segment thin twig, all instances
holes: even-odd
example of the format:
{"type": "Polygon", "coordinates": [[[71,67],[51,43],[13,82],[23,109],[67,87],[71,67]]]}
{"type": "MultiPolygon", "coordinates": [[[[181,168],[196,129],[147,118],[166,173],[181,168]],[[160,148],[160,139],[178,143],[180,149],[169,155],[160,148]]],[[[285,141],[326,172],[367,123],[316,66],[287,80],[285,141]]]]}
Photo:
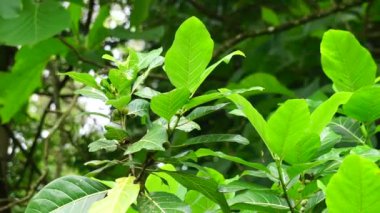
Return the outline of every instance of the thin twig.
{"type": "Polygon", "coordinates": [[[30,199],[32,198],[32,197],[35,193],[37,189],[42,182],[45,178],[47,174],[47,170],[46,172],[45,170],[33,185],[32,184],[26,196],[20,199],[10,203],[4,206],[0,207],[0,212],[4,211],[8,209],[12,208],[12,207],[22,203],[26,202],[30,199]]]}
{"type": "Polygon", "coordinates": [[[350,3],[343,4],[337,5],[330,9],[318,12],[302,18],[295,20],[276,26],[272,26],[265,29],[260,30],[256,31],[247,31],[239,33],[222,44],[219,49],[215,50],[214,57],[217,58],[225,52],[237,44],[249,38],[259,37],[260,36],[273,34],[285,31],[296,27],[313,21],[318,20],[341,11],[345,11],[352,8],[360,5],[368,1],[364,0],[357,0],[350,3]]]}
{"type": "Polygon", "coordinates": [[[95,0],[90,0],[88,4],[89,5],[88,7],[88,11],[86,21],[84,25],[84,29],[83,31],[85,35],[90,31],[90,27],[92,20],[94,9],[95,4],[95,0]]]}
{"type": "Polygon", "coordinates": [[[81,53],[71,44],[67,41],[61,36],[59,36],[58,39],[66,46],[76,55],[79,60],[85,63],[95,66],[99,68],[108,68],[107,66],[97,62],[89,59],[81,55],[81,53]]]}

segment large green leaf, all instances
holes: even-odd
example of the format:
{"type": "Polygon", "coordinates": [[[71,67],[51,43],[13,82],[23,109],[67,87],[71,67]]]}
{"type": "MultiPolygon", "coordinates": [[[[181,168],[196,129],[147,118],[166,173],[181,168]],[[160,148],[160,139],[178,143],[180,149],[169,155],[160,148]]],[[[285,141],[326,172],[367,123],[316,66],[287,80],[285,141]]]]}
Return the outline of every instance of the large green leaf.
{"type": "Polygon", "coordinates": [[[163,126],[157,124],[153,124],[152,128],[148,130],[148,131],[145,136],[138,141],[129,146],[127,150],[126,150],[124,154],[129,154],[137,152],[143,149],[150,150],[155,150],[164,151],[163,144],[166,142],[168,142],[168,138],[166,130],[163,126]]]}
{"type": "Polygon", "coordinates": [[[349,116],[363,122],[370,122],[374,121],[380,117],[380,86],[376,85],[376,86],[362,88],[354,92],[352,96],[349,100],[343,107],[344,113],[349,116]]]}
{"type": "Polygon", "coordinates": [[[128,177],[123,177],[116,180],[116,183],[112,189],[108,191],[107,197],[94,203],[90,208],[89,213],[97,213],[101,212],[114,213],[124,213],[127,211],[131,204],[135,202],[139,193],[140,185],[134,183],[135,178],[132,176],[128,177]]]}
{"type": "Polygon", "coordinates": [[[151,103],[151,108],[153,112],[169,121],[178,111],[180,109],[185,105],[189,98],[190,94],[190,92],[185,88],[181,88],[179,89],[175,89],[171,91],[166,93],[162,93],[153,97],[151,103]]]}
{"type": "Polygon", "coordinates": [[[22,9],[22,5],[23,7],[21,0],[2,0],[0,3],[0,18],[7,19],[15,18],[18,16],[22,9]]]}
{"type": "Polygon", "coordinates": [[[201,79],[204,72],[211,59],[213,51],[213,42],[206,28],[200,20],[195,17],[191,17],[181,24],[176,33],[173,44],[167,52],[165,59],[165,70],[172,84],[178,88],[187,88],[192,94],[202,81],[201,79]]]}
{"type": "Polygon", "coordinates": [[[324,102],[313,111],[310,118],[311,122],[310,127],[311,131],[316,132],[314,133],[320,134],[325,126],[329,123],[334,115],[337,111],[339,106],[346,103],[349,99],[351,97],[352,93],[346,92],[340,92],[336,93],[327,100],[324,102]]]}
{"type": "Polygon", "coordinates": [[[330,180],[327,186],[326,193],[326,201],[329,212],[333,213],[337,212],[358,213],[371,213],[378,212],[380,208],[380,171],[377,165],[369,160],[356,155],[350,155],[344,159],[338,171],[330,180]]]}
{"type": "Polygon", "coordinates": [[[324,34],[321,45],[322,66],[325,73],[333,82],[334,86],[337,91],[354,91],[362,87],[374,84],[377,66],[368,50],[361,46],[354,36],[350,32],[338,30],[329,30],[324,34]]]}
{"type": "Polygon", "coordinates": [[[201,144],[212,143],[221,142],[219,143],[228,142],[232,142],[241,144],[245,145],[249,144],[249,140],[246,138],[240,135],[234,134],[205,134],[207,135],[203,135],[191,138],[187,140],[181,144],[175,147],[178,147],[187,146],[201,144]]]}
{"type": "Polygon", "coordinates": [[[289,100],[282,104],[275,112],[268,121],[268,129],[270,141],[268,145],[271,150],[275,153],[282,158],[287,154],[294,150],[291,150],[299,140],[301,136],[303,136],[305,132],[305,128],[307,128],[310,122],[310,115],[306,101],[301,99],[292,99],[294,100],[289,100]]]}
{"type": "Polygon", "coordinates": [[[138,208],[140,213],[191,213],[190,206],[189,206],[176,196],[170,193],[164,192],[155,192],[151,194],[145,194],[141,196],[140,197],[138,201],[138,208]]]}
{"type": "Polygon", "coordinates": [[[181,184],[187,188],[189,190],[193,190],[197,191],[201,193],[214,202],[219,204],[223,212],[230,212],[229,207],[223,194],[218,191],[218,184],[213,180],[195,176],[195,175],[185,173],[181,172],[175,172],[163,171],[171,176],[181,184]]]}
{"type": "Polygon", "coordinates": [[[17,53],[15,57],[15,63],[10,73],[0,73],[0,112],[1,122],[5,123],[9,121],[20,109],[27,101],[29,97],[34,91],[34,90],[40,86],[42,72],[51,55],[65,53],[68,49],[56,39],[49,39],[32,46],[34,47],[27,46],[23,46],[17,53]],[[10,82],[16,82],[11,85],[10,82]]]}
{"type": "Polygon", "coordinates": [[[4,19],[0,18],[0,42],[13,46],[27,44],[33,44],[53,36],[66,28],[70,26],[70,15],[61,5],[58,1],[52,0],[37,1],[29,0],[23,0],[23,9],[17,17],[12,19],[4,19]]]}
{"type": "Polygon", "coordinates": [[[95,202],[105,197],[108,189],[109,188],[99,182],[85,177],[79,176],[66,176],[55,180],[50,183],[43,188],[32,199],[29,203],[25,212],[28,213],[38,212],[43,213],[56,212],[54,213],[87,212],[91,205],[95,202]]]}

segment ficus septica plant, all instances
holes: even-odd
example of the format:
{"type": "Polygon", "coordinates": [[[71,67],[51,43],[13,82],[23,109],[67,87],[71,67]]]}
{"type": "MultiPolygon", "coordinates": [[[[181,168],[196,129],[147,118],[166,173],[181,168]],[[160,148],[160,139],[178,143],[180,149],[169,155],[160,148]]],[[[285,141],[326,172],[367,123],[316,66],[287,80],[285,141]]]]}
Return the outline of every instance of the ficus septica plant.
{"type": "Polygon", "coordinates": [[[93,76],[87,73],[67,72],[63,74],[86,86],[75,91],[81,95],[102,100],[112,107],[111,123],[105,127],[104,137],[88,144],[89,152],[113,153],[113,159],[98,158],[85,164],[95,169],[84,176],[69,175],[59,178],[48,184],[37,193],[29,203],[26,212],[106,212],[115,213],[150,212],[300,212],[361,212],[374,213],[380,211],[380,171],[377,165],[380,154],[374,147],[377,142],[374,136],[379,129],[375,122],[380,116],[380,88],[376,83],[377,66],[367,49],[362,46],[351,33],[339,30],[325,31],[321,44],[321,61],[324,72],[333,83],[330,96],[323,100],[303,99],[287,99],[266,119],[253,105],[256,94],[266,93],[266,89],[258,86],[237,89],[221,88],[198,95],[197,90],[210,74],[223,62],[228,63],[233,56],[245,56],[241,51],[234,51],[211,65],[214,43],[204,24],[194,16],[182,23],[175,35],[174,42],[163,57],[161,48],[143,54],[129,48],[127,60],[121,62],[109,55],[102,57],[115,65],[106,75],[93,76]],[[223,110],[243,121],[248,120],[265,145],[272,160],[268,162],[248,162],[237,153],[224,153],[208,144],[214,143],[220,146],[231,145],[242,148],[251,142],[241,135],[221,133],[200,135],[188,138],[179,137],[179,133],[189,133],[200,129],[197,119],[218,110],[223,110]],[[144,83],[149,74],[161,65],[174,89],[160,92],[144,83]],[[241,173],[232,175],[222,173],[212,168],[197,163],[208,157],[223,159],[242,168],[241,173]],[[123,167],[125,172],[115,180],[102,180],[99,175],[109,167],[123,167]],[[140,123],[140,132],[131,131],[131,123],[140,123]]]}

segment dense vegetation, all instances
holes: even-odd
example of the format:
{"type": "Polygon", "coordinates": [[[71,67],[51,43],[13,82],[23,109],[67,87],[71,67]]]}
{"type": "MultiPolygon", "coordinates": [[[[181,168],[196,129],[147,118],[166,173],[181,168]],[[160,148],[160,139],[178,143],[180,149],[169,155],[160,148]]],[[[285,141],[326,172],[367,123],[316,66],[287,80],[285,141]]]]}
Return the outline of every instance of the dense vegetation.
{"type": "Polygon", "coordinates": [[[132,1],[74,0],[68,1],[46,0],[8,0],[0,2],[0,159],[0,212],[221,212],[380,212],[379,142],[380,94],[378,63],[380,56],[380,1],[363,1],[353,0],[229,1],[213,0],[207,1],[138,0],[132,1]]]}

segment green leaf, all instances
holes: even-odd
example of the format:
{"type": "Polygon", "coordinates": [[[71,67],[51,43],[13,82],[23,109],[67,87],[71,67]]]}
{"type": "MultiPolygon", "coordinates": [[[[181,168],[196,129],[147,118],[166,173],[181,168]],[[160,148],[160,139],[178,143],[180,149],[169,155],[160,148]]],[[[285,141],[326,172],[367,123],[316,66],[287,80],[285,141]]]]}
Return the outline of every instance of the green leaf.
{"type": "Polygon", "coordinates": [[[116,184],[112,189],[108,191],[107,197],[101,200],[94,203],[91,207],[89,213],[97,213],[101,212],[114,213],[125,213],[128,209],[132,203],[134,203],[137,199],[138,194],[140,189],[140,185],[134,183],[135,178],[132,176],[128,177],[124,177],[116,179],[116,184]]]}
{"type": "Polygon", "coordinates": [[[138,141],[129,146],[127,150],[125,151],[125,155],[134,153],[139,151],[143,149],[149,150],[153,150],[164,151],[163,144],[167,142],[168,142],[168,138],[167,133],[165,128],[160,125],[154,124],[153,124],[152,128],[148,130],[148,131],[145,136],[138,141]]]}
{"type": "Polygon", "coordinates": [[[365,138],[362,133],[360,127],[360,123],[350,118],[344,117],[339,117],[335,119],[334,119],[329,123],[329,127],[336,133],[342,137],[340,142],[350,143],[354,143],[365,144],[365,138]]]}
{"type": "Polygon", "coordinates": [[[219,152],[208,149],[201,148],[196,151],[195,152],[196,157],[199,158],[208,156],[212,156],[220,158],[237,163],[243,165],[259,170],[261,170],[267,172],[268,172],[268,169],[263,165],[259,163],[257,163],[249,162],[241,158],[234,156],[228,155],[222,152],[219,152]]]}
{"type": "Polygon", "coordinates": [[[171,83],[178,88],[187,88],[192,94],[197,89],[198,85],[202,82],[201,77],[212,57],[213,49],[213,42],[206,28],[200,20],[195,17],[191,17],[181,24],[181,25],[177,31],[175,37],[173,44],[167,52],[165,59],[165,70],[171,83]]]}
{"type": "Polygon", "coordinates": [[[330,180],[327,186],[326,195],[326,202],[328,210],[332,213],[337,212],[348,212],[352,213],[361,212],[369,212],[367,213],[377,212],[380,208],[380,181],[379,183],[380,175],[380,170],[376,164],[362,157],[355,155],[350,155],[344,159],[338,171],[330,180]]]}
{"type": "Polygon", "coordinates": [[[140,197],[138,201],[138,208],[140,213],[190,213],[191,211],[189,206],[176,196],[172,194],[165,192],[153,192],[151,195],[145,194],[141,196],[140,197]]]}
{"type": "Polygon", "coordinates": [[[234,208],[250,210],[260,210],[263,212],[273,212],[273,210],[284,210],[286,213],[289,209],[285,199],[282,198],[278,195],[274,193],[255,191],[253,191],[249,190],[237,195],[231,199],[229,201],[229,205],[231,205],[233,209],[234,208]]]}
{"type": "MultiPolygon", "coordinates": [[[[186,188],[181,185],[173,178],[169,175],[163,172],[154,172],[149,175],[146,180],[145,185],[146,189],[150,192],[165,192],[173,194],[183,200],[184,199],[187,192],[186,188]]],[[[160,166],[160,169],[170,171],[176,171],[175,167],[173,165],[169,164],[164,164],[166,165],[160,166]]]]}
{"type": "Polygon", "coordinates": [[[380,108],[379,110],[380,102],[380,86],[376,85],[376,86],[362,88],[354,92],[352,96],[348,101],[343,107],[344,113],[348,116],[356,119],[363,122],[371,122],[377,120],[380,116],[380,108]]]}
{"type": "Polygon", "coordinates": [[[109,32],[109,30],[104,27],[104,23],[107,18],[109,15],[110,8],[109,4],[104,4],[106,5],[101,6],[98,12],[94,22],[91,25],[91,27],[87,37],[86,38],[86,46],[90,49],[94,49],[101,44],[104,39],[108,36],[109,32]]]}
{"type": "Polygon", "coordinates": [[[4,73],[0,72],[0,103],[0,110],[1,122],[6,123],[16,114],[27,101],[29,97],[41,84],[41,75],[43,70],[51,55],[58,54],[64,54],[68,49],[60,42],[56,39],[49,39],[32,46],[34,47],[24,46],[17,51],[15,58],[15,62],[10,73],[4,73]],[[17,84],[13,84],[10,86],[9,82],[17,82],[17,84]]]}
{"type": "Polygon", "coordinates": [[[240,95],[236,94],[229,94],[230,90],[224,89],[220,89],[221,92],[225,94],[227,98],[231,100],[244,114],[256,130],[260,136],[266,144],[268,147],[268,138],[267,133],[268,125],[265,120],[259,112],[252,106],[250,102],[240,95]]]}
{"type": "Polygon", "coordinates": [[[58,1],[52,0],[37,1],[29,0],[23,0],[23,9],[16,18],[8,19],[4,19],[0,18],[0,42],[14,46],[28,44],[34,44],[53,36],[66,28],[70,26],[70,15],[61,5],[58,1]]]}
{"type": "Polygon", "coordinates": [[[350,32],[338,30],[329,30],[324,35],[321,44],[322,65],[324,73],[334,82],[334,88],[338,91],[354,91],[362,87],[372,85],[374,85],[377,66],[368,50],[363,47],[350,32]]]}
{"type": "Polygon", "coordinates": [[[121,27],[117,27],[114,29],[110,31],[110,36],[125,40],[138,39],[148,41],[161,41],[161,40],[165,33],[165,27],[161,25],[156,27],[148,28],[142,31],[132,31],[128,29],[125,29],[122,25],[121,27]]]}
{"type": "Polygon", "coordinates": [[[261,7],[261,16],[263,20],[269,24],[273,25],[275,26],[280,24],[280,21],[277,15],[272,9],[265,7],[261,7]]]}
{"type": "Polygon", "coordinates": [[[135,95],[142,98],[151,99],[155,96],[160,94],[161,93],[157,91],[152,89],[153,88],[147,87],[142,87],[142,88],[138,90],[133,94],[135,95]]]}
{"type": "Polygon", "coordinates": [[[95,202],[101,199],[106,195],[108,188],[104,185],[99,182],[85,177],[79,176],[66,176],[57,179],[48,184],[39,191],[32,199],[29,203],[25,211],[27,213],[38,212],[42,213],[57,212],[87,212],[91,205],[95,202]]]}
{"type": "Polygon", "coordinates": [[[96,81],[95,82],[95,77],[94,77],[87,73],[81,73],[73,71],[69,71],[71,72],[62,73],[63,75],[67,75],[74,80],[82,83],[87,86],[97,89],[100,89],[96,81]]]}
{"type": "Polygon", "coordinates": [[[191,138],[187,140],[183,143],[179,145],[172,147],[180,147],[193,145],[200,144],[212,143],[221,142],[219,143],[228,142],[232,142],[241,144],[245,145],[249,144],[249,140],[245,138],[240,135],[232,134],[210,134],[206,135],[203,135],[191,138]]]}
{"type": "Polygon", "coordinates": [[[221,109],[225,107],[228,103],[223,103],[212,106],[205,106],[199,107],[195,109],[185,117],[189,120],[194,120],[204,116],[213,112],[221,109]]]}
{"type": "Polygon", "coordinates": [[[152,2],[152,0],[135,0],[133,2],[130,19],[131,25],[135,27],[140,25],[144,20],[148,18],[150,6],[152,2]]]}
{"type": "MultiPolygon", "coordinates": [[[[244,78],[237,84],[232,84],[232,88],[248,88],[256,86],[256,87],[259,86],[264,88],[263,93],[270,93],[281,94],[286,95],[291,97],[295,97],[295,96],[294,92],[290,90],[285,86],[274,76],[270,74],[266,73],[262,73],[258,72],[260,73],[255,73],[244,78]]],[[[256,93],[258,92],[256,91],[252,91],[256,93]]]]}
{"type": "Polygon", "coordinates": [[[215,180],[198,177],[194,175],[180,172],[175,172],[163,171],[171,176],[181,184],[187,188],[189,190],[193,190],[197,191],[201,193],[214,202],[219,204],[223,212],[230,212],[230,210],[225,198],[223,194],[218,191],[218,184],[214,181],[215,180]]]}
{"type": "Polygon", "coordinates": [[[106,104],[111,105],[116,108],[116,109],[121,110],[128,106],[129,102],[130,104],[131,96],[129,95],[126,95],[122,96],[118,98],[114,99],[110,99],[106,101],[106,104]]]}
{"type": "Polygon", "coordinates": [[[16,18],[20,13],[22,9],[22,5],[23,7],[21,0],[2,0],[0,3],[0,20],[1,18],[5,19],[9,19],[16,18]]]}
{"type": "Polygon", "coordinates": [[[90,152],[95,152],[103,149],[108,152],[112,152],[116,150],[117,148],[118,142],[115,140],[100,139],[98,140],[93,142],[88,145],[89,151],[90,152]]]}
{"type": "Polygon", "coordinates": [[[149,102],[143,99],[135,99],[129,103],[128,108],[128,115],[134,115],[142,117],[147,116],[149,116],[149,102]]]}
{"type": "Polygon", "coordinates": [[[74,94],[79,94],[83,96],[91,98],[98,99],[102,101],[106,102],[108,99],[103,92],[97,89],[90,87],[86,87],[79,89],[75,90],[74,94]]]}
{"type": "Polygon", "coordinates": [[[268,133],[269,141],[268,146],[272,152],[276,154],[282,159],[284,159],[290,163],[300,163],[305,162],[313,157],[314,154],[320,146],[319,138],[319,134],[314,134],[307,132],[310,124],[310,113],[306,101],[302,99],[291,99],[282,104],[270,118],[268,121],[268,133]]]}
{"type": "Polygon", "coordinates": [[[246,57],[242,51],[237,50],[225,56],[221,59],[217,61],[217,62],[210,66],[201,74],[200,79],[194,90],[194,91],[198,89],[198,88],[205,80],[217,66],[223,62],[227,64],[229,63],[232,57],[238,55],[246,57]]]}
{"type": "Polygon", "coordinates": [[[218,89],[220,90],[215,92],[211,91],[203,95],[192,98],[184,107],[186,111],[195,107],[211,101],[213,101],[222,98],[227,95],[236,94],[240,94],[253,91],[261,91],[264,89],[261,87],[247,87],[249,88],[236,89],[232,90],[218,89]],[[220,91],[225,91],[223,92],[220,91]]]}
{"type": "Polygon", "coordinates": [[[145,69],[149,67],[149,69],[153,69],[156,66],[155,63],[154,63],[157,59],[162,58],[160,55],[162,52],[162,48],[158,48],[158,49],[151,50],[151,51],[146,53],[142,53],[138,52],[137,55],[139,59],[139,65],[138,63],[139,70],[145,69]],[[152,64],[154,64],[155,66],[152,67],[152,64]]]}
{"type": "Polygon", "coordinates": [[[330,122],[334,115],[337,111],[339,106],[346,103],[350,98],[352,94],[353,93],[345,92],[340,92],[336,93],[323,103],[315,109],[311,115],[310,120],[311,121],[310,128],[314,133],[320,134],[325,126],[330,122]]]}
{"type": "Polygon", "coordinates": [[[178,111],[180,109],[186,104],[190,96],[190,92],[185,88],[181,88],[179,89],[175,89],[171,91],[166,93],[162,93],[153,97],[151,103],[151,108],[153,112],[169,121],[178,111]]]}
{"type": "Polygon", "coordinates": [[[126,131],[119,126],[113,126],[107,125],[104,127],[106,131],[104,135],[105,138],[109,140],[121,140],[125,139],[128,135],[126,131]]]}

